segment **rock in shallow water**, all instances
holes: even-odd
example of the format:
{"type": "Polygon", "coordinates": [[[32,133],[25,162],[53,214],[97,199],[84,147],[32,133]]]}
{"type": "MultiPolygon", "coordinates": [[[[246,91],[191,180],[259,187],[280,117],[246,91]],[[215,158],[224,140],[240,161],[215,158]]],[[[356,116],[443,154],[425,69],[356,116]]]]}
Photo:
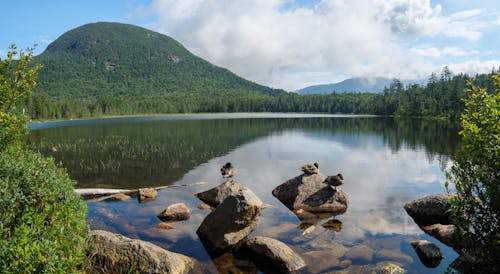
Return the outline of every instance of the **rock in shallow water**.
{"type": "Polygon", "coordinates": [[[195,264],[194,260],[186,256],[165,250],[151,243],[135,239],[131,239],[121,235],[101,230],[95,230],[90,232],[89,239],[92,244],[89,250],[89,258],[92,258],[92,272],[97,273],[127,273],[132,270],[142,273],[189,273],[193,268],[195,264]]]}
{"type": "Polygon", "coordinates": [[[258,203],[255,199],[256,195],[252,195],[247,192],[240,192],[239,194],[229,196],[212,212],[206,217],[198,228],[197,233],[200,239],[209,253],[222,253],[226,251],[230,251],[238,247],[240,241],[244,239],[256,228],[260,218],[262,207],[261,209],[262,202],[258,203]]]}
{"type": "Polygon", "coordinates": [[[169,206],[165,209],[158,215],[157,216],[160,220],[165,221],[180,221],[190,219],[188,218],[192,215],[188,207],[183,203],[177,203],[169,206]]]}
{"type": "Polygon", "coordinates": [[[248,201],[254,204],[261,206],[262,202],[251,190],[247,188],[243,185],[233,180],[230,180],[204,192],[196,193],[195,196],[210,206],[215,208],[221,204],[227,197],[233,195],[242,194],[242,193],[246,196],[248,201]]]}
{"type": "Polygon", "coordinates": [[[271,193],[277,198],[286,206],[291,210],[300,210],[300,209],[311,212],[327,212],[335,214],[342,214],[347,210],[348,202],[346,195],[342,190],[334,188],[324,183],[326,176],[320,173],[316,174],[303,174],[289,180],[275,188],[271,193]]]}
{"type": "Polygon", "coordinates": [[[438,266],[443,258],[442,254],[438,246],[435,245],[435,244],[425,240],[412,241],[411,244],[415,250],[419,258],[424,265],[431,268],[434,268],[438,266]]]}
{"type": "Polygon", "coordinates": [[[266,237],[257,237],[248,238],[245,242],[242,250],[249,255],[252,260],[259,268],[267,273],[282,273],[295,271],[304,267],[305,263],[301,257],[285,244],[277,240],[266,237]]]}
{"type": "Polygon", "coordinates": [[[140,188],[138,192],[138,197],[139,203],[144,203],[154,201],[158,196],[158,192],[153,188],[140,188]]]}
{"type": "Polygon", "coordinates": [[[417,225],[422,226],[426,226],[438,223],[445,225],[451,224],[450,217],[448,211],[451,205],[450,200],[454,195],[446,193],[444,194],[439,194],[431,195],[409,202],[404,205],[404,208],[409,215],[410,215],[417,225]]]}

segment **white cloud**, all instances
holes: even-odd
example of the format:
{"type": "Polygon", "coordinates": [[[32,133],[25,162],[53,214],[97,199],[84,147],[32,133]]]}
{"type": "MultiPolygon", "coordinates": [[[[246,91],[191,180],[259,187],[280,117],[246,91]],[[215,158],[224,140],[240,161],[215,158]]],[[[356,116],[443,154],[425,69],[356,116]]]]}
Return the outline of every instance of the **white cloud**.
{"type": "Polygon", "coordinates": [[[301,73],[313,71],[326,76],[318,78],[316,83],[332,82],[332,74],[338,75],[363,76],[369,75],[407,78],[424,77],[441,65],[435,65],[432,61],[421,57],[462,56],[473,53],[456,48],[440,49],[429,47],[430,52],[424,52],[425,48],[408,47],[409,43],[413,44],[423,37],[451,37],[475,41],[481,38],[481,30],[485,25],[479,16],[486,11],[477,9],[460,12],[447,16],[441,15],[442,8],[439,4],[432,6],[429,0],[354,0],[350,1],[334,0],[324,0],[313,6],[288,8],[290,0],[258,0],[254,1],[234,0],[229,1],[213,0],[154,0],[150,6],[138,8],[137,13],[142,15],[148,10],[158,18],[155,29],[178,40],[196,54],[216,64],[227,68],[244,77],[263,84],[291,89],[314,83],[301,73]]]}
{"type": "Polygon", "coordinates": [[[472,59],[474,60],[469,60],[467,61],[450,64],[449,67],[452,72],[460,72],[467,73],[471,75],[475,75],[477,73],[490,73],[493,67],[497,68],[496,69],[500,68],[500,59],[492,59],[484,61],[483,61],[476,59],[472,59]]]}
{"type": "Polygon", "coordinates": [[[475,55],[479,54],[477,50],[469,50],[469,51],[461,49],[457,47],[446,47],[439,49],[435,47],[427,45],[425,45],[418,47],[410,48],[410,53],[418,56],[435,58],[439,58],[447,56],[459,57],[464,56],[475,55]]]}

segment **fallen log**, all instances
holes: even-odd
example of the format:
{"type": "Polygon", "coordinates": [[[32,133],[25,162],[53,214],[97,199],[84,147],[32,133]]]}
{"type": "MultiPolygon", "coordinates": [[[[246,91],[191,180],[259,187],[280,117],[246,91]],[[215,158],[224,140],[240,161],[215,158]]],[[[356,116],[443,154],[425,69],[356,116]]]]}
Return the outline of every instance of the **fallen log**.
{"type": "MultiPolygon", "coordinates": [[[[84,201],[96,202],[103,201],[107,199],[113,195],[120,193],[128,195],[134,197],[138,195],[139,189],[119,189],[97,188],[81,188],[79,189],[74,189],[74,192],[78,194],[82,197],[84,201]]],[[[179,187],[184,186],[182,187],[190,186],[206,184],[206,182],[194,182],[196,183],[184,184],[180,184],[168,185],[164,186],[152,187],[156,190],[159,190],[174,187],[179,187]]]]}

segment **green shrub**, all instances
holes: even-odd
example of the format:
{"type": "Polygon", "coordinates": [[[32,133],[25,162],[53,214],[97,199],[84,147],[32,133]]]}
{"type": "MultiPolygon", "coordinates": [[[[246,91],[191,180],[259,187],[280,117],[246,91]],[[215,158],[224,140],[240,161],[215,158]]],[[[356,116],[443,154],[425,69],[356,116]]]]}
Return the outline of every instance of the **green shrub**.
{"type": "Polygon", "coordinates": [[[69,273],[78,271],[86,258],[86,251],[83,245],[89,228],[85,223],[86,206],[78,195],[74,194],[73,189],[74,182],[70,180],[65,170],[57,167],[52,158],[45,158],[38,153],[27,151],[21,151],[17,148],[10,147],[1,153],[0,160],[0,273],[69,273]]]}
{"type": "Polygon", "coordinates": [[[454,223],[463,232],[460,236],[465,243],[474,243],[467,247],[466,251],[479,265],[478,273],[485,270],[492,273],[500,271],[500,262],[497,257],[500,252],[500,111],[500,76],[494,74],[493,79],[495,86],[495,90],[488,94],[485,89],[473,85],[468,91],[469,96],[466,101],[465,109],[461,117],[461,122],[463,129],[460,133],[464,145],[456,158],[449,177],[456,189],[457,195],[452,201],[451,213],[454,223]]]}

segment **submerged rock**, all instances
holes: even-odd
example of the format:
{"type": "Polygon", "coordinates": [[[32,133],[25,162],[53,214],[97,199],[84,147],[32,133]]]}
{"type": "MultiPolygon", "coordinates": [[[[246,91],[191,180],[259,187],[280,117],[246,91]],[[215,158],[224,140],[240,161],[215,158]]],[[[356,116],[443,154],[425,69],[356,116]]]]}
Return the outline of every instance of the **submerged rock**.
{"type": "Polygon", "coordinates": [[[303,257],[307,264],[307,269],[309,273],[322,273],[332,268],[336,267],[340,267],[340,261],[338,257],[333,253],[329,251],[323,250],[316,251],[310,251],[303,254],[303,257]]]}
{"type": "Polygon", "coordinates": [[[183,203],[177,203],[169,206],[165,209],[158,215],[157,216],[160,220],[165,221],[180,221],[189,219],[191,213],[188,207],[183,203]]]}
{"type": "Polygon", "coordinates": [[[374,254],[375,253],[373,249],[366,245],[358,245],[351,248],[346,252],[345,257],[346,258],[356,263],[369,263],[373,260],[374,254]]]}
{"type": "Polygon", "coordinates": [[[204,192],[196,193],[195,196],[210,206],[215,208],[221,204],[228,196],[234,195],[243,194],[247,197],[246,199],[252,203],[261,206],[262,202],[252,191],[236,181],[230,180],[204,192]]]}
{"type": "Polygon", "coordinates": [[[339,214],[343,213],[347,210],[348,202],[346,195],[342,190],[330,187],[330,186],[324,183],[326,176],[320,173],[316,174],[303,174],[289,180],[275,188],[271,193],[277,198],[287,207],[291,210],[303,210],[311,212],[328,212],[334,214],[339,214]]]}
{"type": "Polygon", "coordinates": [[[102,201],[123,201],[132,200],[132,197],[123,193],[117,193],[110,196],[104,200],[102,201]]]}
{"type": "Polygon", "coordinates": [[[242,250],[248,254],[254,263],[262,270],[267,273],[282,273],[295,271],[304,267],[305,263],[301,257],[285,244],[277,240],[266,237],[257,237],[248,238],[245,242],[242,250]]]}
{"type": "Polygon", "coordinates": [[[167,223],[163,222],[162,222],[158,224],[155,228],[162,230],[169,230],[174,229],[176,228],[171,225],[167,223]]]}
{"type": "Polygon", "coordinates": [[[411,244],[415,250],[419,258],[424,265],[431,268],[434,268],[438,266],[443,258],[442,254],[438,246],[435,245],[435,244],[425,240],[412,241],[411,244]]]}
{"type": "Polygon", "coordinates": [[[135,239],[131,239],[121,235],[101,230],[95,230],[90,232],[89,240],[91,244],[89,250],[89,258],[92,258],[92,273],[127,273],[131,271],[143,273],[189,273],[194,267],[196,261],[186,256],[168,251],[151,243],[135,239]]]}
{"type": "Polygon", "coordinates": [[[375,259],[378,260],[382,260],[395,261],[400,262],[406,264],[410,264],[414,262],[414,260],[409,256],[405,254],[400,251],[395,251],[387,249],[382,249],[378,251],[377,251],[375,255],[375,259]]]}
{"type": "Polygon", "coordinates": [[[206,217],[198,228],[197,233],[200,239],[209,253],[221,253],[235,249],[239,245],[240,241],[246,238],[257,226],[260,219],[262,202],[252,193],[244,191],[236,195],[229,196],[212,212],[206,217]]]}
{"type": "Polygon", "coordinates": [[[409,202],[404,205],[404,208],[409,215],[410,215],[417,225],[422,226],[426,226],[439,223],[445,225],[452,224],[448,211],[451,205],[450,200],[454,195],[445,193],[443,194],[439,194],[431,195],[409,202]]]}
{"type": "Polygon", "coordinates": [[[158,192],[153,188],[140,188],[138,192],[138,199],[140,203],[144,203],[154,201],[158,196],[158,192]]]}

